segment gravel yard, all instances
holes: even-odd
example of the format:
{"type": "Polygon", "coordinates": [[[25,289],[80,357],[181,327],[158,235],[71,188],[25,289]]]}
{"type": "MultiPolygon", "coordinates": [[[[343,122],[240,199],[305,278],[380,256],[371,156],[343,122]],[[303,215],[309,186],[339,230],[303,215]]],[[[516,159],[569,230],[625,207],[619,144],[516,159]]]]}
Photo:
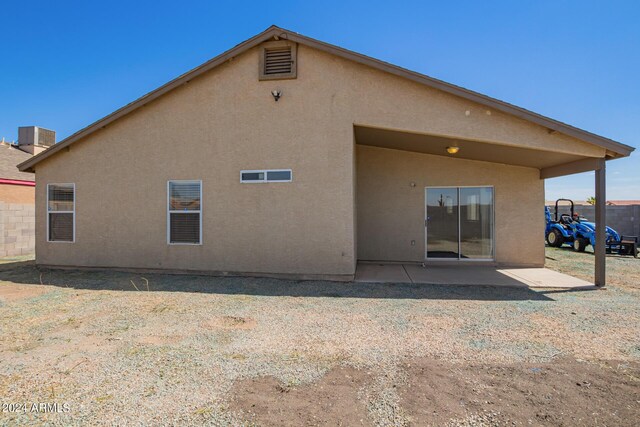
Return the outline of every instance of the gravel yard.
{"type": "MultiPolygon", "coordinates": [[[[26,411],[3,406],[0,424],[78,424],[159,425],[197,424],[210,425],[435,425],[454,426],[513,425],[634,425],[640,417],[640,259],[608,257],[609,285],[606,290],[573,292],[486,287],[314,282],[268,279],[125,273],[121,272],[40,270],[22,259],[6,260],[0,268],[0,393],[3,405],[28,403],[26,411]],[[33,403],[58,403],[57,412],[31,412],[33,403]]],[[[547,267],[592,280],[593,255],[548,248],[547,267]]]]}

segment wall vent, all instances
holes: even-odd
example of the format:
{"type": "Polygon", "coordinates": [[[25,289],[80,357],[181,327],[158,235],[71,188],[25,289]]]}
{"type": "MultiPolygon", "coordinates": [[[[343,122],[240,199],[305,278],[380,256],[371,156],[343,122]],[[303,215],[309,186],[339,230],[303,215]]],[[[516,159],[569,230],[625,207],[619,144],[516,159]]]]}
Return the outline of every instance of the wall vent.
{"type": "Polygon", "coordinates": [[[282,48],[265,49],[265,60],[264,62],[265,66],[264,73],[265,75],[286,74],[290,74],[292,67],[291,47],[284,47],[282,48]]]}
{"type": "Polygon", "coordinates": [[[260,80],[287,79],[296,78],[296,44],[287,41],[266,42],[262,47],[260,59],[260,80]]]}

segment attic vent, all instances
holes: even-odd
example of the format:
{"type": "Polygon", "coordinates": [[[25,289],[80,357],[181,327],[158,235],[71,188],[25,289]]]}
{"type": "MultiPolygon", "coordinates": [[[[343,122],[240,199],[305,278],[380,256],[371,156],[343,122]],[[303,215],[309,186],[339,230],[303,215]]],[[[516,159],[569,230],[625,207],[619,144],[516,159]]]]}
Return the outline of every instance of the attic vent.
{"type": "Polygon", "coordinates": [[[260,80],[287,79],[296,78],[296,44],[288,41],[277,41],[273,42],[265,43],[262,47],[260,59],[260,80]]]}
{"type": "Polygon", "coordinates": [[[291,47],[285,47],[283,48],[265,49],[265,61],[264,75],[290,74],[292,69],[292,64],[291,47]]]}

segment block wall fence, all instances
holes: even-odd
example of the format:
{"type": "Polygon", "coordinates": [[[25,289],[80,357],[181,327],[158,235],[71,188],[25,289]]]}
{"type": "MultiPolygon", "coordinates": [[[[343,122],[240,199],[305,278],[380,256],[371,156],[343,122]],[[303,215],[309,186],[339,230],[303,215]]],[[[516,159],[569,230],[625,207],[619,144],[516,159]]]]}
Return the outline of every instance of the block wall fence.
{"type": "Polygon", "coordinates": [[[0,257],[8,257],[32,254],[35,250],[35,208],[33,204],[8,203],[0,201],[0,257]]]}
{"type": "MultiPolygon", "coordinates": [[[[617,231],[619,234],[627,236],[636,236],[640,237],[640,205],[628,205],[622,206],[608,205],[606,208],[606,219],[607,225],[617,231]]],[[[595,221],[595,207],[591,205],[578,205],[573,209],[582,216],[587,218],[591,221],[595,221]]],[[[560,205],[559,212],[569,212],[569,206],[560,205]]],[[[553,216],[555,206],[549,205],[553,216]]]]}

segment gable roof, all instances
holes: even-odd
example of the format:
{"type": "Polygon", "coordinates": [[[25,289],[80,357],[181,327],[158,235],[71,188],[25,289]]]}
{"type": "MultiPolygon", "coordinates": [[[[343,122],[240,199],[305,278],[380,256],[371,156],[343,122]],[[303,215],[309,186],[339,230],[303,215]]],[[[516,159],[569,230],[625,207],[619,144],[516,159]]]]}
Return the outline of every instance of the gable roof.
{"type": "Polygon", "coordinates": [[[33,181],[34,179],[33,175],[29,173],[19,171],[17,167],[18,164],[32,157],[31,154],[21,150],[14,144],[0,143],[0,179],[9,179],[16,180],[33,181]]]}
{"type": "Polygon", "coordinates": [[[612,158],[628,156],[635,148],[569,125],[497,99],[376,59],[287,30],[273,25],[264,31],[143,96],[84,128],[30,159],[17,166],[22,171],[33,172],[36,164],[81,139],[176,88],[209,71],[231,59],[264,42],[274,39],[285,39],[399,76],[425,85],[537,124],[545,127],[552,131],[556,131],[604,148],[608,151],[608,156],[612,158]]]}

